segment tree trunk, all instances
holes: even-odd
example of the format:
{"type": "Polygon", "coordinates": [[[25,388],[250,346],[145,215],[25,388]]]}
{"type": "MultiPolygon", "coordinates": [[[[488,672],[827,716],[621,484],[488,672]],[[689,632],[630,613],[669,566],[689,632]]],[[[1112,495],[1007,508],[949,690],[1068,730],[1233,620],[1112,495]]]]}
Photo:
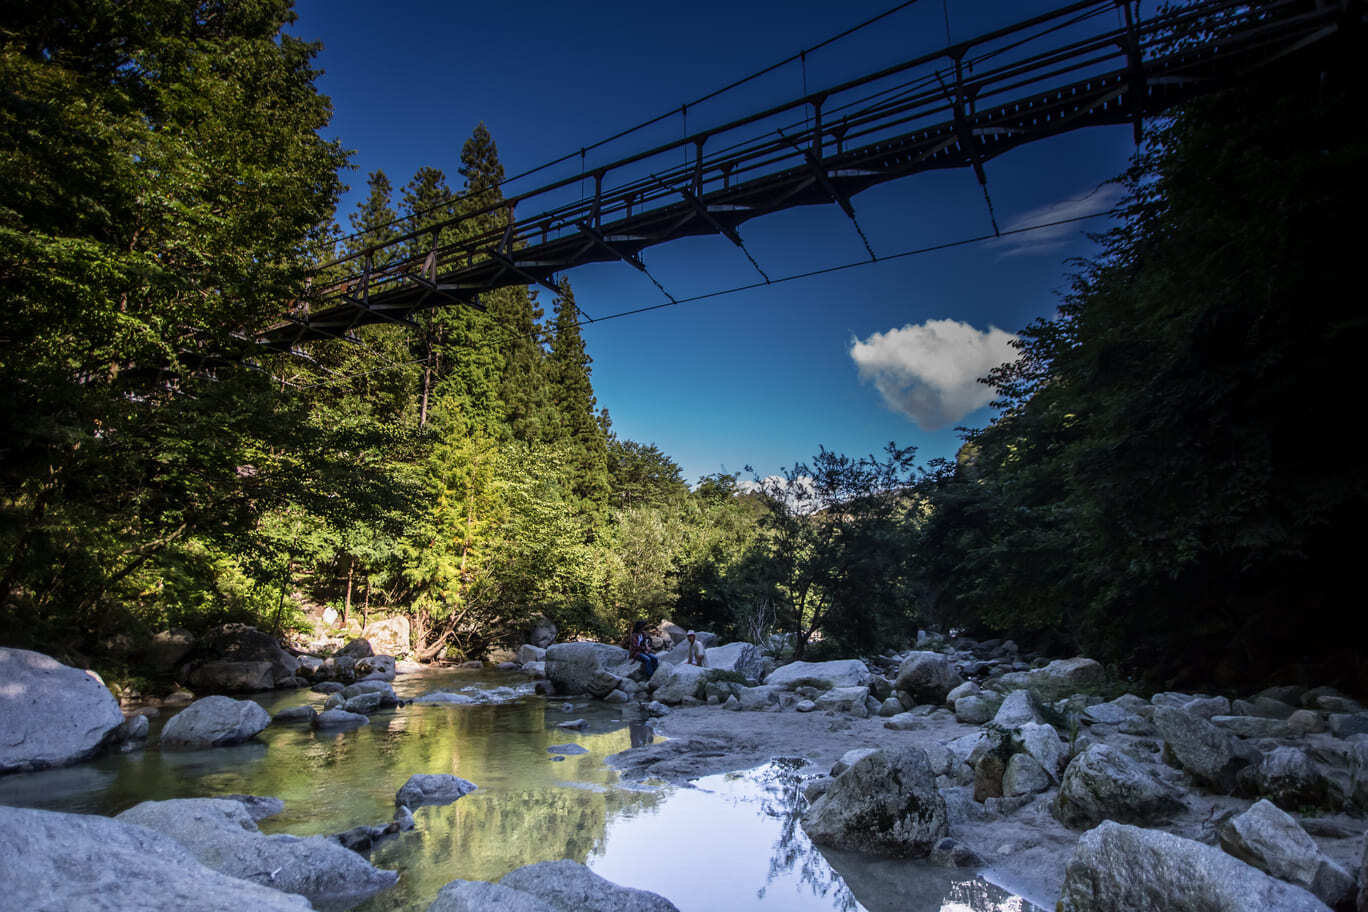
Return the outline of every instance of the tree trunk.
{"type": "Polygon", "coordinates": [[[355,564],[355,560],[354,556],[349,556],[349,562],[347,578],[347,583],[341,619],[343,628],[345,627],[350,612],[355,564]]]}
{"type": "Polygon", "coordinates": [[[432,321],[432,314],[429,310],[426,331],[424,335],[425,354],[424,361],[423,386],[420,409],[420,429],[425,427],[427,422],[429,398],[433,368],[432,321]]]}

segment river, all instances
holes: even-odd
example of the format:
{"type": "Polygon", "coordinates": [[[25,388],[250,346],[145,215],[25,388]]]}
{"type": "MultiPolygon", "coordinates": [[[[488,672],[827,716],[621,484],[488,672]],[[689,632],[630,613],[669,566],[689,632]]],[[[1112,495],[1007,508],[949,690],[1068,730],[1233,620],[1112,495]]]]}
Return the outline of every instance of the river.
{"type": "MultiPolygon", "coordinates": [[[[411,705],[374,714],[369,725],[346,732],[315,732],[302,725],[270,726],[252,744],[165,754],[155,748],[114,755],[71,768],[0,777],[0,804],[113,815],[141,801],[243,793],[283,798],[285,811],[259,823],[264,833],[328,834],[391,820],[396,789],[413,773],[452,773],[474,782],[479,789],[449,806],[415,808],[416,830],[387,837],[370,855],[375,865],[401,871],[399,885],[354,908],[354,912],[424,912],[442,886],[453,879],[495,880],[519,866],[547,860],[574,858],[613,882],[661,893],[686,912],[753,909],[768,912],[1039,912],[1037,907],[978,876],[908,861],[874,860],[813,847],[799,825],[803,781],[821,772],[797,758],[779,758],[759,768],[700,778],[685,786],[623,782],[604,758],[656,737],[629,709],[582,700],[571,703],[534,696],[525,676],[495,672],[445,671],[400,676],[394,686],[402,700],[436,689],[466,693],[485,702],[471,705],[411,705]],[[554,723],[578,717],[589,721],[584,731],[559,730],[554,723]],[[546,749],[568,743],[586,750],[562,757],[546,749]]],[[[255,696],[270,713],[309,701],[321,707],[323,697],[307,690],[255,696]]],[[[151,745],[165,718],[153,718],[151,745]]]]}

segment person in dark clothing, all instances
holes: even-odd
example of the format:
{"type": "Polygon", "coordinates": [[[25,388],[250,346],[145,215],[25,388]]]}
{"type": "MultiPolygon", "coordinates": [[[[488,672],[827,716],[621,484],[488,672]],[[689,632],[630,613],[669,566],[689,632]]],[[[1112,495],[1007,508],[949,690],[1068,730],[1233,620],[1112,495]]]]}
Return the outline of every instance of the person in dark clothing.
{"type": "Polygon", "coordinates": [[[634,623],[629,640],[629,659],[634,659],[640,662],[648,678],[654,674],[659,664],[658,658],[651,652],[649,639],[645,633],[646,621],[639,620],[634,623]]]}

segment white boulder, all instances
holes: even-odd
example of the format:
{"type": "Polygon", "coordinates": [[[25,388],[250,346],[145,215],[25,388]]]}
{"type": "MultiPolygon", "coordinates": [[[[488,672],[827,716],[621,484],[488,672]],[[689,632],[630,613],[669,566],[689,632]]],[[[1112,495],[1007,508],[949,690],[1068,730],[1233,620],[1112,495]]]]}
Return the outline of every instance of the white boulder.
{"type": "Polygon", "coordinates": [[[117,701],[104,684],[87,671],[64,665],[46,655],[27,650],[0,647],[0,774],[70,765],[95,756],[125,721],[117,701]]]}
{"type": "Polygon", "coordinates": [[[810,686],[824,691],[839,687],[868,686],[871,675],[865,663],[857,659],[821,662],[794,662],[778,667],[766,677],[765,684],[781,686],[791,690],[801,686],[810,686]]]}

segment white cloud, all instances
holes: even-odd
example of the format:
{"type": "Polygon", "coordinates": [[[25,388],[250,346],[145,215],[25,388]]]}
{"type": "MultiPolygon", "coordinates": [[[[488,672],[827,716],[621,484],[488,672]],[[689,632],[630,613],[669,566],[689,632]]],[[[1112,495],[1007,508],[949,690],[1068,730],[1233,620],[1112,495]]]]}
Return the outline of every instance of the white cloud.
{"type": "MultiPolygon", "coordinates": [[[[1036,225],[1053,223],[1111,209],[1123,197],[1124,189],[1115,183],[1107,183],[1080,197],[1064,200],[1031,210],[1013,219],[1003,226],[1003,232],[1009,232],[1036,225]]],[[[991,240],[989,244],[1000,249],[1002,257],[1054,254],[1064,248],[1086,225],[1080,222],[1070,222],[991,240]]]]}
{"type": "Polygon", "coordinates": [[[996,366],[1015,359],[1016,351],[1009,345],[1015,336],[995,327],[980,331],[968,323],[946,319],[905,326],[852,341],[850,354],[859,369],[861,379],[874,384],[890,408],[909,417],[924,429],[933,430],[951,425],[992,400],[992,389],[977,381],[996,366]]]}

